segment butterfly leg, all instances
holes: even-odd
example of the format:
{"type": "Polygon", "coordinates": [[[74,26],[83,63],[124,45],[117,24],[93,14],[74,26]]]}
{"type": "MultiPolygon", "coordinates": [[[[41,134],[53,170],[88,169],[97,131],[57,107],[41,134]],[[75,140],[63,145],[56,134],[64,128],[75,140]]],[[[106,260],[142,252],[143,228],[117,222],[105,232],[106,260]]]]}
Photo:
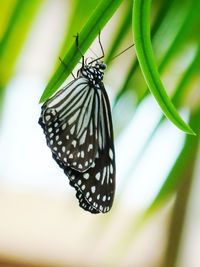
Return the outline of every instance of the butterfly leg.
{"type": "MultiPolygon", "coordinates": [[[[66,70],[68,68],[64,61],[59,57],[60,62],[66,67],[66,70]]],[[[71,74],[72,75],[75,80],[76,78],[75,76],[72,71],[71,74]]]]}
{"type": "Polygon", "coordinates": [[[78,33],[74,36],[75,38],[76,45],[81,55],[82,59],[82,66],[84,66],[85,62],[84,56],[79,46],[79,34],[78,33]]]}

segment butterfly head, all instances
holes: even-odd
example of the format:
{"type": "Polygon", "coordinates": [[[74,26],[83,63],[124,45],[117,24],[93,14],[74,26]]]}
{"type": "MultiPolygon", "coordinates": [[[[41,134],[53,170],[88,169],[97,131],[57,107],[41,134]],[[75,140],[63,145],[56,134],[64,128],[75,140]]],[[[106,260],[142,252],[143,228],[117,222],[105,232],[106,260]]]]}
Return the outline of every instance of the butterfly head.
{"type": "Polygon", "coordinates": [[[96,85],[97,85],[103,80],[104,72],[106,68],[106,64],[101,61],[95,61],[84,65],[79,71],[78,73],[78,77],[84,77],[88,79],[91,84],[96,85]]]}
{"type": "Polygon", "coordinates": [[[106,64],[104,62],[100,61],[96,61],[95,65],[94,66],[95,68],[100,70],[103,71],[106,69],[106,64]]]}

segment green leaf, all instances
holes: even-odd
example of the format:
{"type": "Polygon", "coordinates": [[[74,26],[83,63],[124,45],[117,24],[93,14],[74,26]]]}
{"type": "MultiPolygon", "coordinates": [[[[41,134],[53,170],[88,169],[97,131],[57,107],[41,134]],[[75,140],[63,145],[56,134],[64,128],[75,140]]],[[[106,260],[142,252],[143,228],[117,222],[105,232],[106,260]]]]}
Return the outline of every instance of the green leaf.
{"type": "Polygon", "coordinates": [[[191,171],[191,167],[193,170],[193,165],[195,161],[196,156],[198,149],[199,136],[200,122],[200,109],[196,111],[191,116],[190,122],[192,126],[197,132],[198,130],[198,137],[188,136],[187,136],[184,147],[183,148],[172,169],[171,170],[164,183],[157,195],[149,207],[146,212],[146,216],[150,215],[153,211],[154,211],[171,196],[175,193],[178,187],[183,180],[188,178],[191,171]]]}
{"type": "MultiPolygon", "coordinates": [[[[100,31],[105,25],[109,20],[122,2],[122,0],[114,0],[116,1],[108,0],[102,0],[94,11],[89,19],[79,34],[79,46],[83,54],[84,54],[100,31]]],[[[62,62],[59,66],[50,80],[45,89],[40,99],[40,103],[48,99],[59,87],[66,79],[74,68],[78,62],[80,60],[81,56],[79,51],[74,43],[66,54],[63,60],[64,64],[62,62]]]]}
{"type": "Polygon", "coordinates": [[[170,120],[180,129],[184,131],[189,134],[195,134],[191,128],[184,122],[177,112],[174,106],[170,100],[161,81],[159,73],[155,62],[150,36],[150,14],[151,0],[135,0],[133,7],[133,27],[134,39],[137,57],[142,71],[147,84],[149,89],[155,98],[166,117],[170,120]]]}
{"type": "Polygon", "coordinates": [[[1,8],[0,25],[0,39],[1,41],[4,35],[5,30],[11,15],[13,11],[13,9],[15,6],[15,2],[12,0],[9,0],[5,1],[1,1],[1,8]]]}
{"type": "MultiPolygon", "coordinates": [[[[141,87],[140,90],[135,90],[136,89],[135,86],[131,86],[132,83],[133,85],[133,76],[136,71],[138,68],[138,61],[135,59],[132,63],[129,69],[122,85],[115,99],[114,106],[115,107],[117,103],[123,94],[130,88],[134,88],[134,89],[137,95],[140,93],[138,104],[141,102],[141,97],[148,95],[147,92],[146,94],[147,89],[144,89],[145,93],[140,94],[141,90],[141,87]]],[[[162,0],[164,1],[160,2],[161,5],[157,12],[155,19],[153,21],[153,25],[151,31],[151,35],[154,40],[156,34],[167,14],[174,0],[162,0]]]]}
{"type": "MultiPolygon", "coordinates": [[[[188,39],[188,34],[192,35],[191,34],[191,28],[194,28],[195,23],[199,25],[197,22],[198,15],[200,11],[200,1],[198,4],[198,0],[195,1],[195,10],[193,7],[194,3],[189,3],[185,0],[183,4],[182,10],[180,13],[179,0],[174,1],[170,0],[172,1],[163,2],[161,7],[158,11],[157,17],[153,20],[153,24],[151,32],[151,37],[153,41],[153,44],[157,43],[156,47],[160,48],[160,39],[165,40],[166,31],[165,26],[167,23],[170,32],[175,30],[170,30],[171,29],[176,28],[176,33],[171,42],[164,53],[159,64],[159,72],[163,73],[166,68],[168,63],[175,57],[182,47],[186,44],[184,40],[188,39]],[[179,24],[177,27],[177,16],[173,15],[177,13],[177,8],[179,8],[179,14],[178,18],[179,24]]],[[[136,71],[138,66],[138,62],[133,62],[124,80],[124,82],[117,95],[115,101],[115,105],[124,93],[130,88],[134,88],[134,92],[136,92],[138,99],[136,106],[140,104],[143,99],[149,94],[148,88],[139,88],[139,93],[135,83],[132,87],[133,81],[133,77],[136,71]]],[[[171,32],[169,36],[173,35],[171,32]]],[[[138,77],[134,78],[138,80],[138,77]]]]}
{"type": "Polygon", "coordinates": [[[15,64],[18,57],[22,48],[27,35],[31,26],[34,17],[38,8],[42,1],[36,0],[32,1],[22,0],[17,0],[12,13],[9,20],[0,44],[0,88],[4,88],[7,83],[12,75],[15,64]]]}
{"type": "MultiPolygon", "coordinates": [[[[172,100],[176,107],[179,107],[183,98],[185,91],[186,84],[191,83],[193,79],[192,79],[200,69],[200,44],[198,44],[193,60],[192,59],[191,63],[183,74],[181,78],[179,83],[175,89],[172,98],[172,100]]],[[[198,74],[199,76],[199,73],[198,74]]]]}
{"type": "Polygon", "coordinates": [[[73,35],[80,31],[82,27],[86,22],[91,13],[98,4],[99,4],[100,0],[87,0],[87,5],[85,5],[85,1],[79,0],[73,0],[75,1],[70,1],[70,9],[73,11],[70,13],[70,17],[68,23],[68,25],[61,50],[60,54],[61,58],[63,57],[74,41],[74,39],[73,35]]]}
{"type": "MultiPolygon", "coordinates": [[[[200,44],[197,48],[193,58],[179,80],[173,91],[172,100],[176,107],[179,107],[183,97],[185,93],[189,87],[190,82],[192,81],[195,76],[197,71],[200,67],[200,44]]],[[[182,178],[178,175],[177,177],[176,172],[177,170],[174,166],[175,170],[174,172],[172,168],[172,174],[167,177],[160,191],[155,198],[147,212],[149,214],[155,210],[157,206],[160,206],[161,202],[163,203],[167,198],[173,194],[177,187],[177,184],[181,182],[176,178],[182,178]]],[[[123,185],[121,189],[122,192],[127,185],[129,180],[130,174],[134,172],[134,170],[137,166],[144,154],[147,149],[151,143],[152,140],[162,124],[165,120],[167,118],[163,115],[157,123],[154,128],[149,134],[148,138],[140,148],[140,150],[135,160],[132,162],[131,167],[127,172],[126,179],[124,179],[123,185]]],[[[193,127],[196,128],[193,121],[193,127]]],[[[198,131],[198,127],[196,130],[198,131]]],[[[188,151],[185,154],[186,157],[186,154],[188,151]]]]}
{"type": "MultiPolygon", "coordinates": [[[[178,52],[180,51],[180,47],[182,47],[189,42],[186,43],[185,40],[196,34],[190,29],[194,29],[193,28],[196,23],[199,27],[200,0],[194,0],[193,2],[187,1],[186,2],[184,7],[182,11],[183,15],[178,19],[181,20],[180,27],[178,28],[173,40],[167,50],[160,63],[159,68],[159,72],[162,72],[165,68],[171,59],[173,59],[177,53],[178,52]]],[[[177,10],[177,8],[180,4],[178,1],[174,7],[174,9],[171,15],[173,17],[177,10]]],[[[174,28],[176,27],[176,25],[172,25],[175,23],[172,23],[168,26],[174,28]]],[[[172,17],[168,17],[166,23],[171,19],[172,21],[172,17]]],[[[164,34],[165,36],[165,31],[163,31],[161,36],[160,37],[161,39],[164,34]]],[[[195,36],[198,38],[199,35],[195,36]]]]}
{"type": "MultiPolygon", "coordinates": [[[[148,212],[153,211],[162,203],[170,196],[175,192],[178,183],[180,183],[185,167],[183,169],[183,166],[187,165],[187,161],[188,161],[187,156],[191,155],[190,149],[192,145],[192,142],[196,142],[198,138],[194,138],[188,136],[184,147],[164,183],[157,195],[150,206],[148,212]],[[189,144],[187,143],[189,139],[189,144]],[[185,160],[186,162],[182,162],[185,160]]],[[[189,84],[192,80],[196,73],[196,72],[200,67],[200,45],[196,48],[196,52],[193,59],[183,74],[175,89],[173,94],[172,99],[176,106],[179,106],[185,92],[189,84]]],[[[200,111],[198,111],[193,114],[190,119],[192,127],[198,132],[199,132],[198,126],[199,122],[200,111]]],[[[158,129],[158,127],[164,120],[164,115],[158,123],[155,129],[158,129]]],[[[146,149],[151,139],[148,139],[147,143],[145,144],[144,149],[146,149]]],[[[192,146],[195,147],[196,144],[192,146]]],[[[144,153],[144,150],[141,152],[144,153]]],[[[195,152],[195,148],[194,150],[193,152],[195,152]]]]}
{"type": "MultiPolygon", "coordinates": [[[[178,165],[181,169],[178,174],[176,171],[176,175],[181,173],[181,177],[179,177],[179,183],[176,190],[176,197],[175,202],[173,208],[172,217],[169,229],[168,240],[164,258],[163,267],[167,267],[169,266],[173,267],[177,266],[177,261],[180,251],[181,244],[186,217],[189,206],[189,202],[192,184],[194,179],[195,166],[197,162],[197,155],[198,147],[200,139],[199,136],[195,138],[189,135],[186,140],[184,151],[185,155],[181,154],[185,156],[179,163],[183,163],[180,165],[178,165]]],[[[193,127],[198,126],[198,131],[200,126],[200,108],[196,113],[192,115],[191,120],[191,124],[193,127]]]]}

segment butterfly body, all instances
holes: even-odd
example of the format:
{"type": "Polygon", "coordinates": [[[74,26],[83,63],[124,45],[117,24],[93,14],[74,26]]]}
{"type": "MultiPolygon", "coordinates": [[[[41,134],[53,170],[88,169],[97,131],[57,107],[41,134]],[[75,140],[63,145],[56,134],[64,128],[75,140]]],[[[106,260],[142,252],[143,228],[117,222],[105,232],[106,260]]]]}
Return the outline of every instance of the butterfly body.
{"type": "Polygon", "coordinates": [[[81,77],[86,77],[89,81],[90,85],[96,87],[94,88],[100,89],[101,87],[99,83],[101,83],[103,81],[104,71],[106,69],[106,65],[105,64],[101,62],[97,62],[94,66],[89,65],[85,65],[78,71],[78,75],[83,76],[81,77]]]}
{"type": "Polygon", "coordinates": [[[104,213],[110,210],[113,202],[115,187],[115,156],[113,138],[113,130],[109,100],[103,84],[103,78],[106,65],[100,61],[95,61],[84,65],[78,72],[78,77],[58,92],[43,105],[39,122],[43,129],[46,137],[47,144],[51,149],[53,157],[68,177],[70,181],[70,185],[74,187],[77,191],[76,195],[79,200],[79,205],[84,209],[93,213],[104,213]]]}

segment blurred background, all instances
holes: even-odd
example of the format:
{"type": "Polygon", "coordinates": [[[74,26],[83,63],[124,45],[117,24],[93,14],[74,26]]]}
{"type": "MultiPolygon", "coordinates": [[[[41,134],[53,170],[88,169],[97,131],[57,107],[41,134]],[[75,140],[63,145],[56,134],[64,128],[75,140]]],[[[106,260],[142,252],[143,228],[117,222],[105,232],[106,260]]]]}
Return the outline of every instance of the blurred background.
{"type": "MultiPolygon", "coordinates": [[[[168,93],[181,115],[191,126],[197,135],[187,136],[164,118],[157,103],[149,93],[136,58],[133,47],[112,61],[112,58],[133,43],[131,24],[132,0],[124,0],[119,8],[101,32],[101,38],[105,53],[105,61],[108,66],[104,81],[112,106],[116,150],[117,184],[114,206],[108,214],[93,215],[81,209],[76,198],[74,189],[69,186],[68,179],[52,158],[50,150],[47,146],[43,132],[37,122],[40,114],[39,100],[44,89],[59,62],[74,41],[73,35],[81,30],[100,0],[1,0],[0,30],[0,168],[0,266],[66,266],[132,267],[200,267],[199,249],[200,245],[200,163],[199,135],[200,123],[200,95],[199,91],[200,75],[200,0],[152,0],[151,30],[152,42],[158,67],[168,93]]],[[[87,52],[87,57],[94,57],[94,53],[100,55],[101,51],[97,39],[87,52]]],[[[65,83],[73,79],[72,75],[65,83]]]]}

